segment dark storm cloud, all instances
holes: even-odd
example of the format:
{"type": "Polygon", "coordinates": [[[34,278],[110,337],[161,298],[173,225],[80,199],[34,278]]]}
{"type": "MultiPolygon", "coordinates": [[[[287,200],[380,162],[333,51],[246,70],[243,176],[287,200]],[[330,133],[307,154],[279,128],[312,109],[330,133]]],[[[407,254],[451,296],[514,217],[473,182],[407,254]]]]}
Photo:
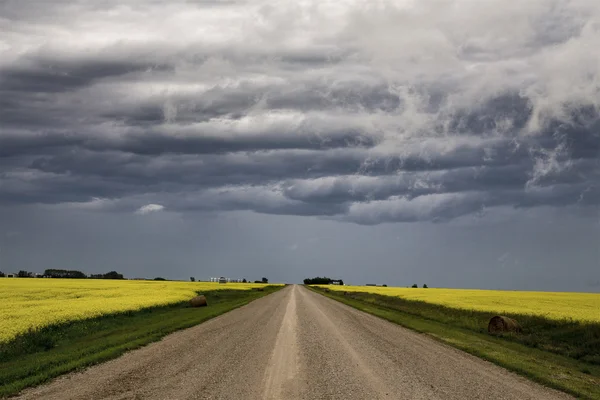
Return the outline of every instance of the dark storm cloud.
{"type": "Polygon", "coordinates": [[[237,184],[262,184],[287,178],[317,178],[322,176],[351,174],[359,168],[366,152],[360,149],[339,149],[325,152],[288,150],[252,152],[245,152],[221,155],[182,155],[164,154],[159,156],[137,155],[120,152],[103,152],[81,151],[53,156],[36,157],[26,166],[32,169],[56,174],[75,173],[85,176],[97,176],[103,179],[126,180],[144,185],[163,182],[196,187],[201,186],[217,186],[237,184]]]}
{"type": "Polygon", "coordinates": [[[600,8],[594,1],[533,0],[522,8],[499,0],[483,6],[460,0],[436,5],[392,3],[380,8],[358,1],[317,9],[291,4],[275,8],[259,2],[149,2],[130,7],[114,2],[45,3],[35,10],[18,1],[1,4],[0,75],[0,203],[42,203],[109,211],[133,211],[150,204],[154,210],[195,211],[249,210],[270,214],[311,215],[365,224],[399,221],[443,221],[497,207],[598,206],[600,174],[600,78],[597,55],[588,50],[600,43],[597,24],[600,8]]]}
{"type": "Polygon", "coordinates": [[[90,85],[97,80],[121,76],[137,72],[157,69],[166,70],[168,66],[135,62],[134,60],[103,60],[102,58],[69,62],[65,62],[59,58],[53,59],[18,60],[13,66],[0,69],[0,89],[3,93],[20,92],[38,93],[51,92],[59,92],[73,90],[90,85]]]}
{"type": "Polygon", "coordinates": [[[332,149],[342,147],[354,147],[373,146],[378,138],[366,137],[359,131],[343,130],[329,132],[326,137],[313,134],[284,135],[276,136],[277,132],[270,134],[249,134],[244,136],[232,134],[219,136],[211,132],[207,135],[204,127],[192,128],[175,128],[171,130],[173,134],[151,129],[145,130],[133,129],[117,138],[71,133],[58,134],[54,132],[49,132],[30,136],[18,133],[8,134],[0,139],[1,155],[8,156],[32,154],[42,154],[46,151],[59,147],[68,149],[85,149],[99,152],[106,151],[120,151],[128,153],[145,155],[176,154],[214,154],[244,151],[252,151],[282,149],[332,149]]]}

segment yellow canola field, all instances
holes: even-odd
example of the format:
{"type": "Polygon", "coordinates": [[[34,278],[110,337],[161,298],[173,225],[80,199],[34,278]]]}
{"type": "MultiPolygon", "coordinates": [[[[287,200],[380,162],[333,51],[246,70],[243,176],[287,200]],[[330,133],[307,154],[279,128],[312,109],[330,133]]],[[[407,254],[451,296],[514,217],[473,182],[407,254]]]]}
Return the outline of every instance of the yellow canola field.
{"type": "Polygon", "coordinates": [[[10,278],[0,278],[0,342],[5,342],[26,331],[50,325],[69,321],[85,319],[118,312],[139,310],[145,308],[170,304],[188,300],[195,296],[197,291],[229,289],[247,290],[264,285],[260,284],[193,282],[72,279],[10,278]]]}
{"type": "Polygon", "coordinates": [[[404,288],[390,287],[318,285],[332,290],[354,292],[366,292],[399,297],[409,300],[419,300],[448,307],[490,312],[501,314],[506,313],[536,315],[556,320],[567,319],[592,322],[600,322],[600,293],[545,292],[509,291],[486,290],[417,288],[404,288]]]}

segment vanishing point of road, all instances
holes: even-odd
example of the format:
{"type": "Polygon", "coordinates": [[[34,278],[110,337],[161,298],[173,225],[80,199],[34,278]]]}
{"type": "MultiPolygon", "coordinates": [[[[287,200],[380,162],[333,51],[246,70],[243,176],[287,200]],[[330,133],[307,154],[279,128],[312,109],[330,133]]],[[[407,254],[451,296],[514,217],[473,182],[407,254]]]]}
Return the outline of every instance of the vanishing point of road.
{"type": "Polygon", "coordinates": [[[169,335],[162,340],[108,362],[57,379],[46,385],[24,391],[17,399],[46,399],[50,400],[79,399],[266,399],[451,399],[569,399],[569,396],[536,384],[492,364],[440,343],[430,338],[354,309],[299,286],[289,286],[275,293],[192,328],[169,335]]]}

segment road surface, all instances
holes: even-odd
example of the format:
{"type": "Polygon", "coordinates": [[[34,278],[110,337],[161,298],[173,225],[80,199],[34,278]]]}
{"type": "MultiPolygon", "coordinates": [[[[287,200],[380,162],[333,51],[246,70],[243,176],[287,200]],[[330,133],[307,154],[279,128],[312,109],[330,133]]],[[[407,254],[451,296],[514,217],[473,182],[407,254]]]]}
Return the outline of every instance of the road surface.
{"type": "Polygon", "coordinates": [[[84,371],[59,378],[46,385],[25,391],[17,398],[54,400],[75,399],[374,399],[545,399],[570,399],[567,395],[540,386],[494,365],[439,343],[425,336],[356,310],[298,286],[291,286],[195,327],[172,334],[160,341],[84,371]]]}

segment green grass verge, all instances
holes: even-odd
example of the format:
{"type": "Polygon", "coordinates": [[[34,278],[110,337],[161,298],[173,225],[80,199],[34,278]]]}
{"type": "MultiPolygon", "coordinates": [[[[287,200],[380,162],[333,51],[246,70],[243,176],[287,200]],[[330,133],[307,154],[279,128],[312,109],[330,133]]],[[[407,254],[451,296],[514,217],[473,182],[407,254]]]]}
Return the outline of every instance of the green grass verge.
{"type": "MultiPolygon", "coordinates": [[[[509,334],[502,337],[506,340],[513,341],[531,347],[558,354],[596,365],[600,365],[600,323],[586,322],[566,319],[560,320],[553,320],[540,316],[511,313],[502,314],[518,321],[522,328],[522,332],[517,335],[509,334]]],[[[365,292],[348,292],[346,297],[350,296],[355,299],[389,308],[420,317],[480,333],[486,332],[489,319],[497,314],[491,312],[477,311],[439,305],[417,300],[411,300],[396,296],[389,296],[365,292]]]]}
{"type": "Polygon", "coordinates": [[[205,292],[209,306],[200,308],[190,308],[186,302],[164,307],[150,308],[135,312],[118,313],[97,318],[48,327],[21,335],[12,341],[0,345],[0,397],[12,396],[25,388],[41,384],[57,376],[115,358],[124,353],[160,339],[166,335],[175,331],[191,327],[281,289],[284,286],[265,286],[264,291],[224,290],[205,292]]]}
{"type": "MultiPolygon", "coordinates": [[[[345,297],[342,292],[326,292],[321,289],[307,287],[314,291],[355,308],[430,336],[440,341],[518,373],[544,385],[560,390],[584,399],[600,399],[600,366],[594,363],[556,353],[543,348],[526,345],[513,335],[494,336],[484,333],[481,324],[474,326],[474,321],[482,317],[472,315],[466,310],[449,310],[445,307],[427,304],[390,297],[365,293],[351,293],[345,297]]],[[[578,336],[576,333],[569,341],[578,336]]],[[[543,337],[553,336],[547,333],[543,337]]],[[[594,357],[589,361],[595,361],[594,357]]]]}

